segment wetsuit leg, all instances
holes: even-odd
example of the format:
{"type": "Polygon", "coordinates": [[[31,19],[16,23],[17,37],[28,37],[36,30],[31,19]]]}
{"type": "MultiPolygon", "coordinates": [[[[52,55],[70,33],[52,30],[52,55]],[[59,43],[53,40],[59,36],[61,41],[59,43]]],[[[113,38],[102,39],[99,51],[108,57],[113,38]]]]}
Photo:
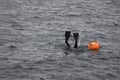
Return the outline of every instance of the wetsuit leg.
{"type": "Polygon", "coordinates": [[[78,46],[78,45],[79,33],[73,33],[73,34],[75,41],[74,48],[77,48],[78,46]]]}
{"type": "Polygon", "coordinates": [[[71,34],[71,31],[65,31],[65,42],[67,45],[69,50],[70,46],[68,42],[69,38],[71,34]]]}

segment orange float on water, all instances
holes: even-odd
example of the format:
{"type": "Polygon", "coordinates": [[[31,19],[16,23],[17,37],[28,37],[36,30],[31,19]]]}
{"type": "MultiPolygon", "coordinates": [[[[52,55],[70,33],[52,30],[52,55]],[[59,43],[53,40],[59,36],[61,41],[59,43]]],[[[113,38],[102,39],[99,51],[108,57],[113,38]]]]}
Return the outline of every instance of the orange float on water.
{"type": "Polygon", "coordinates": [[[100,48],[100,44],[96,41],[91,41],[93,42],[89,42],[88,45],[88,49],[93,50],[98,50],[100,48]]]}

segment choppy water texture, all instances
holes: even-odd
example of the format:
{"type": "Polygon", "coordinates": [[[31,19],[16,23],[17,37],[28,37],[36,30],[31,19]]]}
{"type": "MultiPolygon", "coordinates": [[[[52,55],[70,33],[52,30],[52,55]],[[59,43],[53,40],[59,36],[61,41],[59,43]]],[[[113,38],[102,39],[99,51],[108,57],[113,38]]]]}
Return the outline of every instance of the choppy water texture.
{"type": "MultiPolygon", "coordinates": [[[[120,0],[0,0],[0,80],[120,80],[120,49],[119,51],[120,45],[120,0]],[[64,43],[64,30],[70,30],[73,32],[79,32],[80,34],[79,38],[81,39],[81,48],[78,50],[73,49],[69,50],[65,50],[66,46],[64,43]],[[93,40],[98,40],[101,45],[101,49],[97,52],[89,51],[86,46],[88,42],[93,40]]],[[[69,42],[73,48],[74,41],[72,34],[69,42]]]]}

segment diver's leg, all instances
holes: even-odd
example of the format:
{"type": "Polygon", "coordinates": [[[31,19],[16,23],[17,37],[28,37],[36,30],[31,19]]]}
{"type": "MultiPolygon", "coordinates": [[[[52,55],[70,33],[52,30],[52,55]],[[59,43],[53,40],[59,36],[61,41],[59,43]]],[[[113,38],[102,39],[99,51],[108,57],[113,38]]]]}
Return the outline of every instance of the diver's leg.
{"type": "Polygon", "coordinates": [[[73,33],[73,34],[75,41],[74,48],[77,48],[78,46],[78,45],[79,33],[73,33]]]}
{"type": "Polygon", "coordinates": [[[65,31],[65,42],[67,45],[69,50],[70,46],[68,42],[69,38],[71,34],[71,31],[65,31]]]}

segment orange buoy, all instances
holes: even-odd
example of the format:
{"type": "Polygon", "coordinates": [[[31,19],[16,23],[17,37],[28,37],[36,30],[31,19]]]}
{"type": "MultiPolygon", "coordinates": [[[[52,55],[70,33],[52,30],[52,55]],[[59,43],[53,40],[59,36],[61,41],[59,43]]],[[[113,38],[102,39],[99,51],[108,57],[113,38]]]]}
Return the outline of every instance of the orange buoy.
{"type": "Polygon", "coordinates": [[[100,48],[100,44],[96,41],[91,41],[93,42],[89,42],[88,45],[88,49],[93,50],[98,50],[100,48]]]}

